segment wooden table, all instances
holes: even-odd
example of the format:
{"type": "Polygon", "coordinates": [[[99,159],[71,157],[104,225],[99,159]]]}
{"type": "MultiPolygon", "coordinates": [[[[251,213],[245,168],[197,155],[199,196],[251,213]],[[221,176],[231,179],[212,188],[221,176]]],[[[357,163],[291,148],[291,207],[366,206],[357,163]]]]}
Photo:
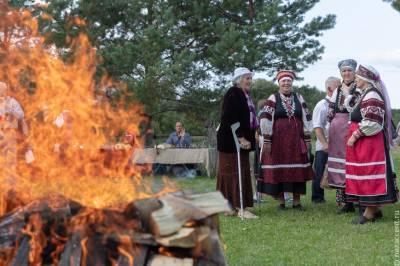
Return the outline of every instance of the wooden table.
{"type": "Polygon", "coordinates": [[[132,163],[137,164],[171,164],[169,165],[178,164],[203,164],[209,177],[216,173],[217,159],[217,152],[215,148],[172,148],[164,149],[148,148],[143,149],[135,149],[135,150],[132,156],[132,163]]]}

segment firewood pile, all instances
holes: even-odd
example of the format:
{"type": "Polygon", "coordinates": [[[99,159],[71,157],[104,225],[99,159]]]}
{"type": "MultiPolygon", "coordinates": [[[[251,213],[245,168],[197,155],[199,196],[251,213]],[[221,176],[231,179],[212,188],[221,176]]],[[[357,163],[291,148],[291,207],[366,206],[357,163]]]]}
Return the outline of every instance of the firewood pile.
{"type": "Polygon", "coordinates": [[[16,209],[0,218],[0,265],[60,265],[64,266],[93,265],[149,265],[153,266],[164,265],[226,265],[223,245],[220,240],[218,214],[230,210],[226,201],[219,192],[214,192],[202,194],[192,194],[180,192],[166,194],[162,196],[134,201],[123,208],[107,209],[90,209],[64,198],[54,198],[41,200],[16,209]]]}

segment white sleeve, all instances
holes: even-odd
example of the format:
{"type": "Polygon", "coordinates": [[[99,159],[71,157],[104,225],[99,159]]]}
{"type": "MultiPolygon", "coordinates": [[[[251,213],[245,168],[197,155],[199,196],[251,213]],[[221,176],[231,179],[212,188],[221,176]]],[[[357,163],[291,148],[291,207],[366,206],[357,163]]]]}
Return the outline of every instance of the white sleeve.
{"type": "Polygon", "coordinates": [[[312,120],[313,124],[313,128],[325,128],[327,123],[327,110],[324,108],[323,103],[324,102],[319,102],[315,107],[313,111],[312,120]]]}
{"type": "Polygon", "coordinates": [[[261,134],[264,135],[272,136],[273,132],[274,117],[276,101],[275,95],[274,94],[269,97],[261,111],[259,117],[260,115],[260,126],[261,134]]]}
{"type": "Polygon", "coordinates": [[[363,119],[359,124],[359,130],[366,136],[372,136],[378,134],[381,130],[382,132],[383,127],[382,125],[374,121],[369,120],[365,120],[363,119]]]}
{"type": "Polygon", "coordinates": [[[362,101],[361,106],[362,121],[359,124],[358,130],[363,134],[361,135],[370,136],[375,135],[382,131],[384,122],[385,114],[384,103],[382,98],[375,92],[373,91],[366,94],[362,101]]]}

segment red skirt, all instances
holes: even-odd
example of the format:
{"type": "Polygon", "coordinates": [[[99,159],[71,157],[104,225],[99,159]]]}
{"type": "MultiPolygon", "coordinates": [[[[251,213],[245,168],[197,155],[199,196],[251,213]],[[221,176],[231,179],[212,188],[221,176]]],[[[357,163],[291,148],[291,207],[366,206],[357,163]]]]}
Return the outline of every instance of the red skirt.
{"type": "Polygon", "coordinates": [[[314,174],[308,158],[307,150],[303,138],[303,124],[301,120],[297,118],[280,118],[274,122],[271,153],[267,154],[264,150],[262,153],[262,164],[263,178],[259,182],[272,184],[276,184],[286,182],[304,182],[312,179],[314,174]]]}
{"type": "MultiPolygon", "coordinates": [[[[385,195],[388,193],[387,182],[387,168],[392,166],[387,165],[387,159],[385,153],[384,133],[382,131],[373,136],[365,136],[356,141],[353,147],[346,146],[346,194],[357,196],[372,196],[385,195]]],[[[354,131],[358,129],[358,123],[352,122],[349,129],[347,139],[349,139],[354,131]]]]}

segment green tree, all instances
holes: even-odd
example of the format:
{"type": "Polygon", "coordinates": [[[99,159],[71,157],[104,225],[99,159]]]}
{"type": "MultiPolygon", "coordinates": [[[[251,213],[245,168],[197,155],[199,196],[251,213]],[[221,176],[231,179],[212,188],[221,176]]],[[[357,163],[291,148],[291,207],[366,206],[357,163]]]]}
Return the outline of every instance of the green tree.
{"type": "Polygon", "coordinates": [[[400,0],[383,0],[386,2],[390,2],[393,8],[400,12],[400,0]]]}
{"type": "Polygon", "coordinates": [[[278,85],[272,82],[265,79],[256,79],[253,84],[252,88],[251,89],[251,95],[253,100],[256,107],[256,110],[259,111],[263,101],[265,101],[272,94],[278,91],[279,89],[278,85]]]}
{"type": "Polygon", "coordinates": [[[304,98],[307,103],[309,109],[312,111],[317,103],[326,96],[326,93],[317,89],[316,87],[312,87],[308,85],[302,85],[304,86],[296,87],[295,86],[295,91],[298,91],[304,98]]]}
{"type": "Polygon", "coordinates": [[[392,109],[392,116],[393,122],[395,123],[396,127],[397,125],[400,121],[400,109],[392,109]]]}
{"type": "MultiPolygon", "coordinates": [[[[137,99],[144,103],[147,113],[156,121],[164,121],[167,112],[193,111],[184,114],[194,120],[204,122],[204,117],[199,117],[199,109],[187,107],[194,97],[199,96],[196,100],[197,106],[209,107],[212,100],[218,101],[213,93],[206,92],[210,89],[222,88],[221,84],[226,84],[226,78],[236,66],[245,66],[256,71],[265,71],[270,74],[281,68],[290,68],[296,71],[301,71],[308,65],[318,60],[324,49],[317,38],[325,31],[333,27],[335,23],[335,15],[315,17],[308,22],[304,22],[304,16],[319,0],[255,0],[243,1],[229,0],[225,1],[217,0],[206,1],[158,0],[83,0],[79,1],[61,0],[52,0],[45,6],[32,9],[40,20],[40,29],[47,38],[48,43],[63,48],[69,47],[70,40],[80,32],[88,33],[91,41],[97,48],[102,60],[98,67],[98,74],[107,73],[113,77],[125,81],[137,99]],[[39,16],[44,13],[49,14],[53,19],[43,19],[39,16]],[[86,23],[81,23],[77,18],[83,19],[86,23]]],[[[14,0],[10,2],[16,6],[21,6],[30,1],[14,0]]],[[[65,49],[67,59],[69,50],[65,49]]]]}

